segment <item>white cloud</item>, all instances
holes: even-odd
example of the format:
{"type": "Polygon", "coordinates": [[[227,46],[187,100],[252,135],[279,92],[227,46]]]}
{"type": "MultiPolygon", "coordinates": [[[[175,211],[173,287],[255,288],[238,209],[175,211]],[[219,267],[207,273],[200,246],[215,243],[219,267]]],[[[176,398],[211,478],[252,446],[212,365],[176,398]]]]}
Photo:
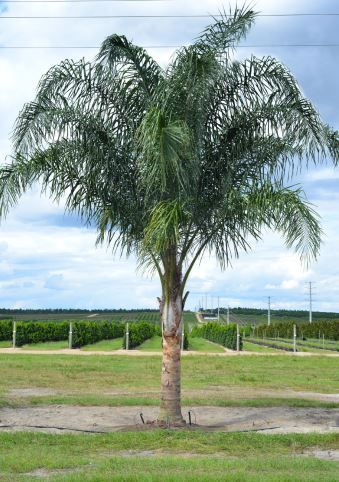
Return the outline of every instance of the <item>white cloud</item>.
{"type": "MultiPolygon", "coordinates": [[[[114,259],[107,249],[94,247],[95,235],[93,231],[76,226],[68,227],[61,222],[64,207],[54,205],[36,190],[25,196],[0,227],[0,285],[2,292],[1,305],[15,307],[66,306],[94,308],[99,307],[127,307],[156,306],[156,297],[160,292],[159,282],[137,274],[135,259],[124,260],[114,259]]],[[[268,295],[273,295],[275,306],[286,307],[305,307],[304,281],[310,279],[318,281],[318,308],[339,310],[337,299],[339,280],[338,244],[339,240],[338,198],[334,190],[330,190],[328,198],[318,202],[327,236],[320,259],[307,270],[300,263],[297,257],[283,248],[283,243],[277,235],[267,234],[263,242],[254,245],[252,253],[244,254],[233,263],[233,267],[221,272],[215,260],[206,256],[193,271],[188,287],[191,293],[187,307],[194,307],[204,294],[220,296],[223,304],[263,306],[268,295]]],[[[99,45],[106,36],[114,32],[123,33],[139,44],[180,44],[188,42],[197,36],[206,23],[206,19],[111,20],[2,20],[0,35],[0,45],[99,45]]],[[[86,50],[0,50],[0,160],[10,153],[10,136],[16,116],[23,103],[33,99],[37,83],[47,69],[66,57],[92,59],[96,51],[86,50]]],[[[225,3],[217,0],[200,1],[168,2],[96,4],[9,4],[7,15],[50,15],[140,13],[215,13],[225,3]]],[[[256,53],[270,53],[288,61],[290,68],[302,82],[304,90],[311,93],[323,114],[335,112],[335,123],[339,125],[336,101],[338,70],[327,54],[316,52],[257,49],[256,53]],[[311,71],[308,54],[313,56],[316,72],[311,71]]],[[[248,43],[279,43],[279,39],[302,41],[313,27],[298,19],[260,17],[249,37],[248,43]]],[[[259,0],[253,9],[270,13],[295,12],[296,0],[259,0]]],[[[309,171],[304,181],[311,182],[339,179],[338,171],[327,168],[309,171]]],[[[173,49],[154,49],[150,51],[164,67],[168,61],[173,49]]],[[[298,1],[298,11],[313,11],[317,6],[305,1],[298,1]]],[[[250,53],[247,49],[240,52],[243,57],[250,53]]],[[[334,10],[337,3],[333,0],[332,5],[334,10]]]]}

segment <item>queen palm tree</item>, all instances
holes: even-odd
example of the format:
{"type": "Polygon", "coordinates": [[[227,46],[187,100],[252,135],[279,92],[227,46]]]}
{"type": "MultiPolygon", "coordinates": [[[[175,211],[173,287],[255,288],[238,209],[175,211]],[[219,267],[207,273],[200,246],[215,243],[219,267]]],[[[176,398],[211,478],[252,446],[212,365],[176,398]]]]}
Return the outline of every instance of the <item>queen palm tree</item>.
{"type": "Polygon", "coordinates": [[[65,200],[66,211],[78,213],[84,221],[97,226],[99,242],[105,242],[126,255],[134,253],[141,264],[158,274],[161,286],[160,306],[163,334],[162,392],[159,422],[183,423],[180,400],[180,349],[182,314],[187,296],[186,285],[193,266],[206,251],[215,255],[223,268],[262,235],[264,228],[279,230],[289,247],[294,247],[304,259],[315,257],[319,250],[321,232],[316,214],[306,199],[300,187],[288,187],[290,176],[304,163],[337,157],[338,137],[322,121],[311,103],[304,98],[294,78],[282,64],[272,57],[233,60],[233,49],[254,23],[255,13],[244,7],[214,20],[190,46],[180,48],[167,68],[163,69],[142,49],[118,34],[106,38],[94,63],[66,60],[49,70],[39,83],[35,100],[25,105],[19,115],[14,130],[14,153],[11,162],[0,169],[0,213],[2,217],[36,181],[56,201],[65,200]]]}

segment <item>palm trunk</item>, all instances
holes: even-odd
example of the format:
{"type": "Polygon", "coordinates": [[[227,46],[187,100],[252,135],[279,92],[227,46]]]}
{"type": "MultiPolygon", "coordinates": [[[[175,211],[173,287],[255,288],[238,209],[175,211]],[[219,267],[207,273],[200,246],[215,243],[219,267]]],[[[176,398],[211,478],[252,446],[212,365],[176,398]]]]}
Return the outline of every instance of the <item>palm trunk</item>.
{"type": "Polygon", "coordinates": [[[162,424],[182,425],[185,423],[181,412],[181,365],[180,361],[181,355],[181,326],[182,304],[181,296],[178,296],[176,300],[164,304],[162,312],[163,340],[163,352],[161,382],[161,398],[160,411],[158,421],[162,424]]]}

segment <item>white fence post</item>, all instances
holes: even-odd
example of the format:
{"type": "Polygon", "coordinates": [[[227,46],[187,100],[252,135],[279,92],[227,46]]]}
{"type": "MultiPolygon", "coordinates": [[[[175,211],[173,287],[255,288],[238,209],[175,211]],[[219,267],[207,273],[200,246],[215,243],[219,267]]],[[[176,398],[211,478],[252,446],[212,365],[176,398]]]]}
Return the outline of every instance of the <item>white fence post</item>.
{"type": "Polygon", "coordinates": [[[129,323],[126,323],[126,350],[129,350],[129,323]]]}
{"type": "Polygon", "coordinates": [[[70,322],[69,333],[69,349],[72,349],[72,340],[73,330],[73,326],[72,322],[70,322]]]}
{"type": "Polygon", "coordinates": [[[16,348],[16,321],[13,321],[13,334],[12,338],[13,348],[16,348]]]}
{"type": "Polygon", "coordinates": [[[293,351],[295,354],[296,350],[296,326],[294,323],[293,328],[293,351]]]}
{"type": "Polygon", "coordinates": [[[236,347],[238,353],[240,350],[240,336],[239,325],[237,322],[237,338],[236,343],[237,341],[236,347]]]}

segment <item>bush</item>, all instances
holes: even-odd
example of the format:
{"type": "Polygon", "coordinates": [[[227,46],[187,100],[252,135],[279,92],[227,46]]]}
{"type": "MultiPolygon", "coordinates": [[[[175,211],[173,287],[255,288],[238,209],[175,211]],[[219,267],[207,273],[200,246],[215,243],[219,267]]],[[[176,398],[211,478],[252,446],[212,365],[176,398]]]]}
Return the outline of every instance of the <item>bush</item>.
{"type": "MultiPolygon", "coordinates": [[[[55,322],[39,322],[33,321],[31,322],[17,322],[16,342],[16,346],[21,346],[25,344],[55,341],[68,340],[70,323],[69,321],[55,322]]],[[[124,325],[119,323],[105,321],[101,322],[87,321],[74,321],[73,325],[72,348],[79,347],[105,339],[110,339],[124,336],[124,325]]],[[[3,332],[0,327],[0,334],[3,332]]],[[[11,339],[11,333],[8,339],[11,339]]]]}
{"type": "Polygon", "coordinates": [[[1,320],[0,323],[0,341],[8,341],[12,340],[13,324],[12,320],[1,320]]]}
{"type": "Polygon", "coordinates": [[[73,323],[72,348],[79,348],[82,346],[95,343],[102,340],[118,338],[124,336],[124,324],[116,322],[102,321],[103,322],[89,321],[77,321],[73,323]]]}
{"type": "MultiPolygon", "coordinates": [[[[209,322],[199,326],[194,326],[191,332],[191,336],[202,337],[211,341],[222,345],[229,349],[236,350],[237,348],[237,329],[236,324],[224,325],[214,322],[209,322]]],[[[242,350],[242,338],[240,335],[239,346],[240,350],[242,350]]]]}
{"type": "Polygon", "coordinates": [[[16,346],[21,346],[25,344],[54,341],[67,340],[69,331],[69,322],[65,321],[60,323],[50,322],[17,322],[16,335],[16,346]]]}
{"type": "Polygon", "coordinates": [[[284,338],[293,338],[293,325],[296,324],[297,333],[297,337],[305,339],[310,338],[319,338],[319,332],[321,337],[324,333],[325,339],[339,340],[339,320],[322,320],[320,321],[315,321],[311,323],[307,322],[300,323],[296,323],[293,321],[289,321],[274,323],[269,326],[265,325],[260,325],[255,328],[255,335],[258,336],[274,337],[278,336],[284,338]]]}
{"type": "MultiPolygon", "coordinates": [[[[157,329],[154,324],[147,322],[141,321],[137,322],[129,323],[129,349],[135,348],[141,344],[146,340],[152,337],[157,333],[157,329]]],[[[126,348],[126,334],[125,332],[123,344],[123,347],[126,348]]]]}

